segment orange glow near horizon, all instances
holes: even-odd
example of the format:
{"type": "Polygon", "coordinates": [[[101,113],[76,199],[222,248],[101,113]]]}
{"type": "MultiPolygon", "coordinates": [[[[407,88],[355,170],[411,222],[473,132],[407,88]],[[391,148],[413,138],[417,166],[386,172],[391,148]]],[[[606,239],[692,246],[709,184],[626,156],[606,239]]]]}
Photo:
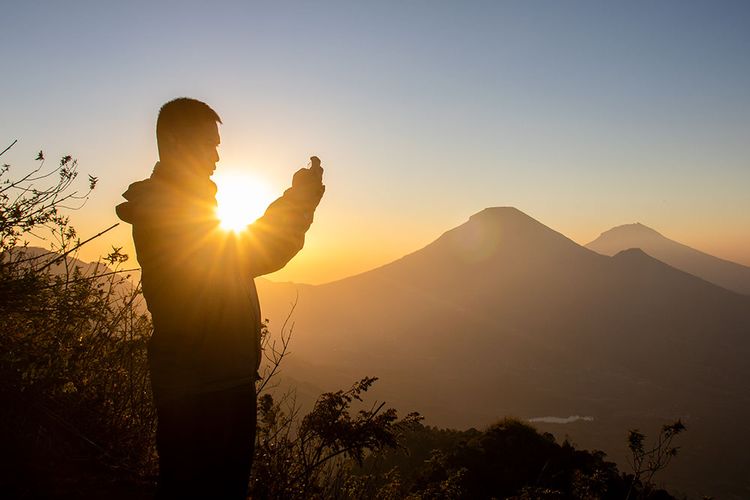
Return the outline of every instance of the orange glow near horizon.
{"type": "Polygon", "coordinates": [[[240,232],[257,219],[262,216],[266,208],[275,198],[270,188],[266,183],[254,176],[237,171],[232,171],[223,173],[217,173],[213,178],[218,188],[216,197],[218,205],[217,213],[222,229],[235,232],[240,232]]]}

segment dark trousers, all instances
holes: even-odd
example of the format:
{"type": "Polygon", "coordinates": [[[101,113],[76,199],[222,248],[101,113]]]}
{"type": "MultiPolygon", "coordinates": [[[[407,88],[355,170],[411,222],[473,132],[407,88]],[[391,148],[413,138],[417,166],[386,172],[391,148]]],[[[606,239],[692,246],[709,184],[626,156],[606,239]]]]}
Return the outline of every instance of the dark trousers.
{"type": "Polygon", "coordinates": [[[256,397],[254,384],[249,384],[216,392],[197,394],[176,394],[154,387],[154,397],[158,420],[156,442],[159,455],[159,474],[156,500],[170,499],[246,499],[251,465],[253,457],[256,422],[256,397]]]}

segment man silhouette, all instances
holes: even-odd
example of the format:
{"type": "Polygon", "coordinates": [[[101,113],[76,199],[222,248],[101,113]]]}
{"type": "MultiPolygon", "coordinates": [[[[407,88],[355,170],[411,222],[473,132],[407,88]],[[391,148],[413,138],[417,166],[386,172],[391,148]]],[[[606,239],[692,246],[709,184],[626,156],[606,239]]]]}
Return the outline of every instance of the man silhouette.
{"type": "Polygon", "coordinates": [[[209,178],[216,168],[220,118],[206,103],[183,97],[166,103],[160,110],[156,128],[159,159],[149,179],[133,183],[123,195],[127,201],[117,206],[118,217],[133,225],[133,239],[141,268],[143,293],[153,320],[154,330],[148,346],[149,367],[158,421],[156,440],[160,466],[156,498],[245,499],[254,447],[256,416],[255,382],[260,361],[260,309],[253,278],[282,268],[303,247],[305,234],[324,191],[320,161],[312,156],[312,167],[295,172],[291,188],[267,208],[265,215],[236,235],[220,230],[216,214],[216,186],[209,178]]]}

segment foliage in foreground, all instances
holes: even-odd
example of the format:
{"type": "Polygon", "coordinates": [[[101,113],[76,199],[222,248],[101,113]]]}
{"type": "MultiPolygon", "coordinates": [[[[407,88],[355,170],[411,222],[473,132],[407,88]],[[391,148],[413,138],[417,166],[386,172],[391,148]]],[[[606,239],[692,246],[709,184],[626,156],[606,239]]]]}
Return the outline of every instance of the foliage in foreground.
{"type": "Polygon", "coordinates": [[[449,500],[447,499],[624,499],[630,494],[630,498],[651,499],[673,499],[669,494],[618,470],[614,463],[607,461],[604,452],[578,450],[568,442],[557,443],[551,434],[539,432],[528,424],[517,419],[506,418],[481,431],[474,429],[463,431],[450,430],[420,425],[406,434],[402,449],[372,455],[358,472],[371,481],[370,494],[366,498],[449,500]]]}
{"type": "Polygon", "coordinates": [[[137,479],[153,470],[154,456],[151,441],[154,419],[145,361],[145,344],[150,333],[150,323],[140,307],[139,288],[131,282],[123,266],[128,258],[115,249],[98,263],[85,266],[74,258],[81,243],[63,210],[82,205],[97,182],[91,175],[84,193],[76,192],[77,162],[66,155],[53,168],[46,168],[43,153],[39,152],[36,167],[12,180],[9,164],[0,169],[0,359],[0,413],[6,465],[2,470],[5,492],[17,497],[38,496],[64,484],[73,494],[88,478],[78,476],[90,468],[119,471],[114,477],[137,479]],[[27,247],[30,238],[43,242],[50,250],[27,247]]]}

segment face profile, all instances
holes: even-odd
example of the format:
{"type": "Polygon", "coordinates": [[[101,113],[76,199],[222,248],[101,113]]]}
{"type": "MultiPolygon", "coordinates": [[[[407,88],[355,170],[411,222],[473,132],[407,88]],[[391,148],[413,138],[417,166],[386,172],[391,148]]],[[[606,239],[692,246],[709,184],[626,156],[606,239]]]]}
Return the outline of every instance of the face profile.
{"type": "Polygon", "coordinates": [[[167,132],[166,139],[166,145],[159,144],[160,156],[162,162],[180,165],[187,170],[198,175],[205,175],[210,176],[214,171],[219,158],[217,149],[220,143],[220,139],[217,122],[213,121],[204,121],[193,124],[188,128],[177,129],[173,132],[167,132]]]}
{"type": "Polygon", "coordinates": [[[214,171],[219,160],[217,149],[220,143],[218,124],[222,123],[218,114],[205,103],[189,98],[179,98],[171,101],[162,106],[157,119],[156,132],[160,163],[165,165],[172,175],[177,176],[183,174],[209,177],[214,171]]]}

